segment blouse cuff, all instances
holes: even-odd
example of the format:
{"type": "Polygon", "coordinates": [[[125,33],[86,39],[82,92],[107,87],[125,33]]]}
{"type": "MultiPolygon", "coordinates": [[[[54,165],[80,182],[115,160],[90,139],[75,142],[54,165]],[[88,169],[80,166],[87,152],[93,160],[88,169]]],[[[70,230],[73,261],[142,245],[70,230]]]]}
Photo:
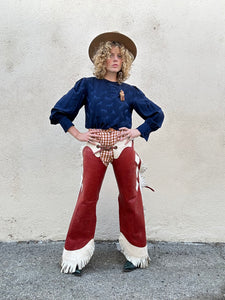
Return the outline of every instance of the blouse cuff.
{"type": "Polygon", "coordinates": [[[67,132],[70,127],[75,125],[70,121],[72,120],[69,120],[66,116],[62,118],[61,118],[59,122],[65,132],[67,132]]]}
{"type": "Polygon", "coordinates": [[[147,142],[151,131],[149,128],[149,126],[145,123],[144,123],[138,127],[137,128],[140,132],[141,133],[141,137],[143,137],[147,142]]]}

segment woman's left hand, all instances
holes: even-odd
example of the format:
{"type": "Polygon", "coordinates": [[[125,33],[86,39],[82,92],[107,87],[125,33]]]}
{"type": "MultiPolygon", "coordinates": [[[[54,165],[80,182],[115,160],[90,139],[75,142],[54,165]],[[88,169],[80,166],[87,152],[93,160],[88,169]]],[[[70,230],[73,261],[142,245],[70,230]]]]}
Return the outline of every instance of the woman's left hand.
{"type": "Polygon", "coordinates": [[[126,144],[130,141],[137,137],[139,137],[141,134],[139,130],[137,129],[131,129],[124,127],[118,129],[121,131],[121,135],[120,139],[121,141],[124,140],[128,140],[124,143],[126,144]]]}

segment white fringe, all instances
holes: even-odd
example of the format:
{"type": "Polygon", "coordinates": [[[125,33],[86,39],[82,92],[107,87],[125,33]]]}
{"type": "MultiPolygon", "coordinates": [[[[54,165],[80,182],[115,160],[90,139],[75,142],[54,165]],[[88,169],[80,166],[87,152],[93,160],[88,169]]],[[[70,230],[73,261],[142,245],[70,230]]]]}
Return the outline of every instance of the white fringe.
{"type": "Polygon", "coordinates": [[[142,159],[141,161],[141,164],[139,172],[139,180],[141,191],[142,193],[143,188],[148,188],[152,190],[154,192],[155,190],[154,189],[150,187],[150,185],[146,182],[144,174],[146,172],[147,168],[146,164],[145,166],[142,159]]]}
{"type": "Polygon", "coordinates": [[[128,261],[132,262],[133,265],[140,268],[146,268],[149,264],[150,260],[151,260],[148,254],[147,245],[144,247],[137,247],[129,243],[128,241],[122,233],[120,233],[119,242],[120,247],[122,252],[128,261]]]}
{"type": "Polygon", "coordinates": [[[91,258],[94,252],[95,247],[94,243],[94,239],[91,239],[83,248],[76,250],[67,250],[64,248],[62,257],[61,270],[62,273],[74,273],[76,269],[76,268],[81,269],[85,267],[87,265],[91,258]]]}

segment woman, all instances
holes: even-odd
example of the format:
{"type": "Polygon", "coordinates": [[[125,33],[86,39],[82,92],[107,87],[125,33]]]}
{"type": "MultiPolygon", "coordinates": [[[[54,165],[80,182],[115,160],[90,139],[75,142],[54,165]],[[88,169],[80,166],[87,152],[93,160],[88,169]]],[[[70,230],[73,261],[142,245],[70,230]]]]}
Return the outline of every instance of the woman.
{"type": "Polygon", "coordinates": [[[119,190],[119,204],[120,234],[119,241],[121,249],[127,260],[124,266],[123,271],[131,271],[139,267],[144,268],[148,266],[150,260],[147,249],[144,217],[142,199],[140,188],[139,175],[141,160],[134,150],[133,140],[140,136],[147,141],[151,132],[160,128],[164,117],[162,110],[145,96],[137,87],[123,83],[128,78],[131,65],[136,56],[136,46],[130,38],[118,32],[107,32],[96,37],[89,46],[89,55],[95,67],[94,77],[80,79],[71,90],[58,101],[52,110],[50,118],[52,124],[60,124],[65,132],[69,132],[73,137],[82,142],[86,142],[83,152],[83,178],[76,206],[70,224],[62,257],[62,272],[74,274],[80,276],[82,270],[92,257],[94,250],[94,238],[96,222],[96,206],[101,186],[108,164],[112,164],[119,190]],[[85,126],[88,130],[82,133],[77,130],[73,122],[82,106],[84,105],[86,118],[85,126]],[[137,128],[132,128],[132,113],[134,109],[145,121],[137,128]]]}

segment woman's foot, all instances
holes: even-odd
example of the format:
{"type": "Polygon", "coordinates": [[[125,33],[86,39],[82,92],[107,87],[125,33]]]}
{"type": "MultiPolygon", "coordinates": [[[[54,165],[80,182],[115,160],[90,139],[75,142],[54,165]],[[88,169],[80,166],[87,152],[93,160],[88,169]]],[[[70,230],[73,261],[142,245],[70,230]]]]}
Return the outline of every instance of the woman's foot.
{"type": "Polygon", "coordinates": [[[73,275],[78,276],[80,277],[82,274],[82,269],[80,269],[76,268],[75,272],[72,273],[73,275]]]}
{"type": "Polygon", "coordinates": [[[125,272],[130,272],[138,268],[134,265],[133,264],[133,263],[127,260],[124,265],[123,270],[125,272]]]}

